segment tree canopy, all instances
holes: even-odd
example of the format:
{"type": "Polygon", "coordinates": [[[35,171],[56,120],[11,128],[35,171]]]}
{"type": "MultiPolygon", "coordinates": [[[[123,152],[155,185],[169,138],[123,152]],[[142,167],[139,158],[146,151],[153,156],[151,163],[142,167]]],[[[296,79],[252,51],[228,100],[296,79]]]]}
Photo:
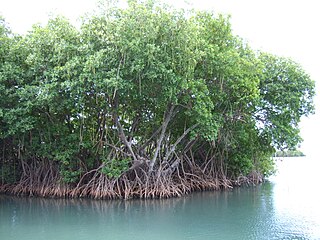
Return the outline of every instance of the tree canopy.
{"type": "Polygon", "coordinates": [[[99,13],[86,18],[79,30],[63,17],[54,17],[44,26],[35,25],[27,35],[21,36],[12,33],[3,19],[0,19],[0,161],[1,190],[18,194],[36,194],[44,196],[87,196],[97,198],[165,197],[181,195],[197,189],[216,189],[237,183],[249,176],[254,179],[270,174],[273,170],[272,156],[277,149],[294,149],[301,140],[298,127],[301,117],[313,113],[314,83],[298,64],[288,59],[253,50],[232,32],[229,19],[211,12],[177,9],[150,1],[129,1],[127,9],[111,5],[99,13]]]}

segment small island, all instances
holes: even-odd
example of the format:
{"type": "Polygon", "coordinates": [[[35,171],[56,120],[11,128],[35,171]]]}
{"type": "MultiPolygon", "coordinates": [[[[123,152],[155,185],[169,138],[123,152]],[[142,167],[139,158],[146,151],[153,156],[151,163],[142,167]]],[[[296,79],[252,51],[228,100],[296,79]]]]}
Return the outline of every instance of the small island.
{"type": "Polygon", "coordinates": [[[301,117],[313,113],[314,82],[299,64],[289,59],[253,49],[243,40],[234,34],[228,17],[213,12],[179,9],[154,1],[128,1],[128,6],[123,9],[111,1],[107,8],[102,7],[95,14],[84,18],[79,29],[63,17],[52,17],[45,26],[36,25],[25,35],[14,34],[4,19],[0,17],[0,193],[31,196],[74,198],[83,197],[98,199],[164,198],[179,196],[195,191],[227,189],[249,182],[259,183],[274,171],[273,157],[277,149],[293,149],[301,142],[298,128],[301,117]]]}

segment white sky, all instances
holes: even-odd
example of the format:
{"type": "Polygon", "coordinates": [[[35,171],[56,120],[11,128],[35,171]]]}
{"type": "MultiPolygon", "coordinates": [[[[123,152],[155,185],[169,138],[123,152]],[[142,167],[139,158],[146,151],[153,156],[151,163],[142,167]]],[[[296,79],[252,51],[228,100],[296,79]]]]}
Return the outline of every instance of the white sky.
{"type": "MultiPolygon", "coordinates": [[[[320,1],[316,0],[202,0],[188,0],[194,7],[202,9],[212,9],[217,12],[231,15],[231,21],[234,33],[248,41],[253,48],[267,51],[277,55],[289,57],[301,64],[316,82],[317,86],[317,93],[319,92],[320,78],[319,60],[320,54],[320,33],[319,29],[320,19],[320,1]]],[[[0,0],[0,13],[10,25],[14,32],[25,33],[31,29],[32,24],[46,22],[50,13],[52,12],[64,15],[75,23],[78,18],[85,13],[94,9],[96,0],[4,0],[0,0]]],[[[301,126],[301,130],[302,136],[305,140],[302,146],[303,151],[308,155],[315,155],[319,152],[318,139],[320,136],[320,105],[319,96],[316,100],[317,114],[308,118],[303,119],[301,126]]],[[[185,1],[181,0],[172,1],[166,1],[179,5],[184,5],[185,1]]]]}

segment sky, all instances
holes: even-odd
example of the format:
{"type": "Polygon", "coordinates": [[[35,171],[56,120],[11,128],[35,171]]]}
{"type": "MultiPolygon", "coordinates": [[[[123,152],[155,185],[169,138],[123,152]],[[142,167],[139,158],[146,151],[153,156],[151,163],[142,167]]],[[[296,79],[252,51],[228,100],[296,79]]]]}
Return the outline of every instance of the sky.
{"type": "MultiPolygon", "coordinates": [[[[316,92],[318,93],[320,89],[320,71],[318,59],[320,55],[320,33],[319,29],[320,17],[320,1],[316,0],[186,0],[180,0],[172,1],[167,0],[170,4],[186,7],[191,5],[196,8],[204,10],[210,10],[227,15],[231,15],[231,21],[233,32],[248,42],[250,46],[254,49],[266,51],[277,55],[291,58],[300,64],[316,83],[316,92]]],[[[78,24],[81,16],[88,12],[92,12],[96,7],[96,0],[0,0],[0,13],[9,24],[13,32],[24,34],[36,23],[45,23],[48,19],[51,13],[63,15],[71,20],[74,24],[78,24]]],[[[316,108],[316,114],[307,118],[303,118],[301,124],[301,134],[304,140],[301,146],[302,151],[309,156],[316,156],[319,152],[318,139],[320,136],[320,105],[319,96],[315,98],[316,108]]]]}

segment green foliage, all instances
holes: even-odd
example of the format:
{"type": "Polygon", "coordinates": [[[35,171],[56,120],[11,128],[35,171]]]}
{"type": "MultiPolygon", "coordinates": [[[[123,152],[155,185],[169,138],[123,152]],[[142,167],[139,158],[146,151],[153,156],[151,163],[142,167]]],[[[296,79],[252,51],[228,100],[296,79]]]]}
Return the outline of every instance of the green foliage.
{"type": "Polygon", "coordinates": [[[121,175],[122,174],[129,169],[130,158],[126,158],[122,159],[117,159],[105,160],[104,163],[103,167],[101,170],[102,173],[106,175],[110,178],[119,178],[121,175]]]}
{"type": "Polygon", "coordinates": [[[264,177],[268,177],[276,173],[276,168],[275,163],[272,158],[271,159],[269,155],[264,155],[266,156],[262,156],[259,160],[259,162],[256,167],[256,168],[264,177]]]}
{"type": "Polygon", "coordinates": [[[306,73],[301,68],[298,64],[288,59],[282,58],[262,53],[259,57],[263,66],[263,71],[260,77],[260,101],[257,105],[255,116],[256,120],[260,123],[260,130],[271,137],[273,146],[279,149],[289,149],[293,148],[302,141],[300,139],[298,125],[302,116],[306,116],[314,111],[312,99],[315,94],[314,83],[306,73]]]}
{"type": "Polygon", "coordinates": [[[78,181],[79,179],[79,178],[83,172],[81,169],[75,170],[68,167],[69,166],[62,165],[61,169],[60,170],[60,174],[63,182],[66,183],[74,183],[78,181]]]}
{"type": "Polygon", "coordinates": [[[3,163],[7,159],[47,159],[58,164],[62,181],[75,184],[86,172],[103,166],[101,172],[110,178],[117,178],[129,169],[139,163],[152,171],[154,165],[159,168],[172,164],[182,156],[197,157],[196,162],[201,166],[206,166],[208,159],[216,159],[216,170],[231,177],[257,170],[268,176],[273,170],[271,156],[275,149],[292,148],[300,142],[298,124],[301,118],[313,112],[314,83],[299,65],[290,60],[263,53],[257,53],[232,33],[229,19],[209,12],[187,11],[172,8],[154,1],[130,1],[128,8],[120,8],[112,2],[99,14],[86,18],[79,30],[61,16],[50,19],[46,26],[35,26],[26,36],[13,35],[1,17],[0,22],[0,132],[2,169],[8,175],[3,163]]]}

